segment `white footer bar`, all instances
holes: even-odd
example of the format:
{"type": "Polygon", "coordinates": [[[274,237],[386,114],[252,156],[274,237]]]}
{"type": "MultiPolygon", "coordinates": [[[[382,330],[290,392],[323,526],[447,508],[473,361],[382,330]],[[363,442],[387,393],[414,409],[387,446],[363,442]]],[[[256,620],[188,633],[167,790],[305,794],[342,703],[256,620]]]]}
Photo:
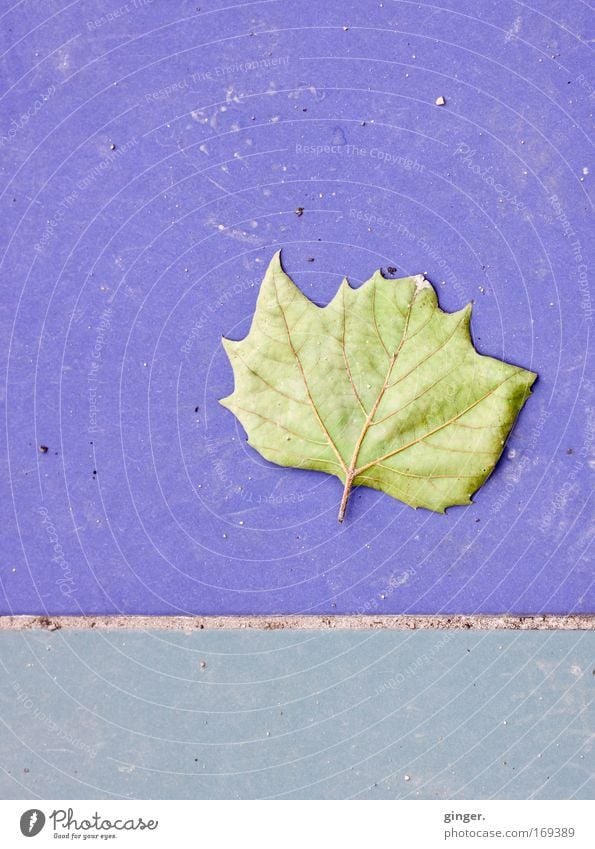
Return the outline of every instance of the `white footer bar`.
{"type": "Polygon", "coordinates": [[[257,801],[193,800],[66,801],[65,800],[0,801],[0,843],[4,848],[110,844],[116,847],[193,847],[245,847],[251,849],[316,849],[321,846],[360,849],[364,847],[422,849],[437,847],[530,847],[566,849],[591,849],[595,844],[595,806],[589,801],[536,801],[500,800],[480,801],[392,800],[372,801],[263,800],[257,801]]]}

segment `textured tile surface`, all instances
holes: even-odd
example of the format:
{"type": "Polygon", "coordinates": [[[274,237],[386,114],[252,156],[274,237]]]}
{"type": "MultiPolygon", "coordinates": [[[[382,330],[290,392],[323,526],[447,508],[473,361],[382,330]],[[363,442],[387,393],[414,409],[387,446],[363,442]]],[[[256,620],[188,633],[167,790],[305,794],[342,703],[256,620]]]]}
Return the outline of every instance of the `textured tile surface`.
{"type": "Polygon", "coordinates": [[[586,214],[594,166],[589,138],[593,87],[586,75],[591,12],[585,3],[539,2],[535,9],[509,0],[459,0],[436,5],[351,0],[314,4],[309,0],[126,3],[53,1],[7,6],[3,18],[0,208],[0,256],[6,303],[2,319],[8,443],[0,601],[1,613],[486,613],[594,612],[595,604],[588,560],[593,424],[592,382],[585,381],[592,310],[585,274],[593,243],[586,214]],[[478,350],[537,371],[540,377],[497,468],[470,508],[453,508],[446,517],[412,509],[365,487],[354,493],[344,527],[335,521],[342,488],[335,477],[272,466],[253,452],[232,415],[216,403],[231,390],[232,377],[219,338],[245,335],[264,267],[281,245],[287,269],[310,299],[328,302],[345,274],[357,286],[379,267],[428,274],[448,312],[474,301],[473,331],[478,350]]]}
{"type": "Polygon", "coordinates": [[[592,798],[595,788],[592,772],[593,684],[594,638],[591,633],[513,633],[195,632],[188,635],[159,632],[109,634],[58,631],[2,634],[0,641],[2,680],[0,699],[2,765],[0,795],[9,798],[163,797],[168,798],[592,798]]]}

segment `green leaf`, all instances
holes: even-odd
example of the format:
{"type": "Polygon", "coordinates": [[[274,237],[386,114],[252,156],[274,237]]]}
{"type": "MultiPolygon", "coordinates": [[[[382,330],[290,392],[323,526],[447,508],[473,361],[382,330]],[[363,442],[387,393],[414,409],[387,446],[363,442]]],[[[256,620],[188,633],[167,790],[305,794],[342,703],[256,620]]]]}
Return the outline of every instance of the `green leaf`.
{"type": "Polygon", "coordinates": [[[483,484],[492,471],[536,377],[534,373],[476,352],[470,334],[471,304],[451,315],[440,310],[433,286],[420,275],[397,280],[384,278],[379,271],[356,290],[344,280],[333,300],[322,309],[306,298],[282,269],[279,252],[272,259],[262,283],[250,332],[243,341],[222,340],[235,374],[235,392],[219,402],[235,414],[247,432],[249,444],[264,457],[277,465],[317,470],[338,476],[344,487],[338,520],[342,522],[351,487],[362,485],[378,489],[412,506],[442,512],[449,506],[470,503],[472,494],[483,484]]]}

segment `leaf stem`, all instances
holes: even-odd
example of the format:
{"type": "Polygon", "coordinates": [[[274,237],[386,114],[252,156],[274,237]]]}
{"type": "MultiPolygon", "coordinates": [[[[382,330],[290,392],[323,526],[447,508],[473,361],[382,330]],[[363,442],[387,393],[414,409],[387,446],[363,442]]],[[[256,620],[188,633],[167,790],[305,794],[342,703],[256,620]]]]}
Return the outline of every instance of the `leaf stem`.
{"type": "Polygon", "coordinates": [[[347,474],[342,499],[339,510],[338,520],[341,524],[344,520],[347,504],[355,475],[354,471],[349,471],[347,474]]]}

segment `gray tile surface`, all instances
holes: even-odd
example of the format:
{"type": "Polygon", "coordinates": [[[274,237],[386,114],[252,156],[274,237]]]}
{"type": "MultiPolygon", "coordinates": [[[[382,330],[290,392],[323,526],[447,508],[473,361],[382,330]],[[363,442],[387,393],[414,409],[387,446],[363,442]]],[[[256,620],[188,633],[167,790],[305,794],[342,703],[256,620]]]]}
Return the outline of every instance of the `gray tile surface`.
{"type": "Polygon", "coordinates": [[[595,789],[591,767],[595,638],[592,633],[436,632],[240,632],[61,632],[2,633],[0,641],[1,796],[5,798],[259,798],[592,798],[595,789]]]}

